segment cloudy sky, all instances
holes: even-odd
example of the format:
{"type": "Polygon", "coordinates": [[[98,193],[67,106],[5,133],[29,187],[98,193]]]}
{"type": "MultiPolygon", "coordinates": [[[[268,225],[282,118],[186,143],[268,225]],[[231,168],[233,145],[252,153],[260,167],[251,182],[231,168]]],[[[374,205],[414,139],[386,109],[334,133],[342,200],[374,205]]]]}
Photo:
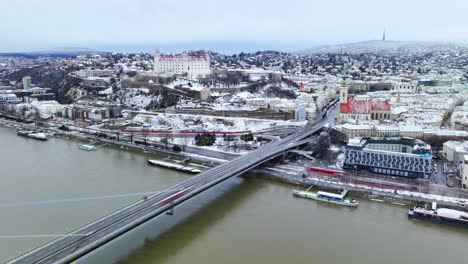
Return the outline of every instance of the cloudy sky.
{"type": "Polygon", "coordinates": [[[148,51],[158,47],[165,49],[206,48],[216,50],[230,49],[235,50],[252,50],[263,49],[296,50],[324,44],[334,44],[381,38],[384,27],[387,32],[387,38],[391,40],[442,41],[468,43],[468,0],[462,0],[261,0],[65,0],[0,0],[0,52],[43,50],[67,46],[91,48],[102,50],[148,51]]]}

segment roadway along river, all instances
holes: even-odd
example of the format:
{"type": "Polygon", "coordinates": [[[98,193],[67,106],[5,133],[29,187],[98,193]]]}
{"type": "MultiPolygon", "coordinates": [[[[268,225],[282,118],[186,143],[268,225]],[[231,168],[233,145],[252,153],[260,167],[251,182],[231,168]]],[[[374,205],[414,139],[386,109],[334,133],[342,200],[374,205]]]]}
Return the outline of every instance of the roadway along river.
{"type": "MultiPolygon", "coordinates": [[[[95,254],[84,259],[82,263],[107,263],[114,260],[111,256],[120,255],[121,263],[201,263],[279,263],[370,263],[466,263],[466,250],[468,243],[468,230],[411,221],[406,218],[407,208],[375,202],[360,201],[359,208],[353,209],[319,203],[291,196],[292,186],[257,178],[236,178],[225,183],[214,190],[176,209],[174,216],[164,216],[151,222],[95,254]]],[[[0,205],[6,203],[142,192],[159,190],[186,179],[188,175],[148,166],[144,155],[103,147],[94,152],[86,152],[78,149],[78,143],[59,139],[50,139],[47,143],[17,137],[12,129],[0,128],[2,183],[0,187],[0,205]]],[[[17,207],[0,207],[0,235],[59,234],[69,231],[137,199],[137,197],[60,204],[17,207]]],[[[28,249],[45,242],[51,238],[0,238],[0,261],[4,261],[28,249]]]]}

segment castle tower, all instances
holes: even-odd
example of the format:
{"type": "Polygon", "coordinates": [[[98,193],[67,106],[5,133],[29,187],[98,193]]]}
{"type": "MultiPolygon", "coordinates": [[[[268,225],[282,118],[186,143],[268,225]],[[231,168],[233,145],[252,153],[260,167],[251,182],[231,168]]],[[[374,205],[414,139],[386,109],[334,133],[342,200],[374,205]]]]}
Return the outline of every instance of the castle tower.
{"type": "Polygon", "coordinates": [[[211,52],[209,51],[208,50],[205,54],[205,56],[208,62],[210,62],[211,58],[211,52]]]}
{"type": "Polygon", "coordinates": [[[181,55],[182,63],[182,67],[183,71],[188,73],[190,76],[188,77],[192,78],[191,74],[190,74],[192,71],[191,66],[190,59],[189,55],[187,51],[183,51],[181,55]]]}
{"type": "Polygon", "coordinates": [[[160,49],[156,50],[154,57],[154,62],[153,69],[155,73],[160,73],[161,71],[160,63],[161,55],[161,54],[159,50],[160,49]]]}

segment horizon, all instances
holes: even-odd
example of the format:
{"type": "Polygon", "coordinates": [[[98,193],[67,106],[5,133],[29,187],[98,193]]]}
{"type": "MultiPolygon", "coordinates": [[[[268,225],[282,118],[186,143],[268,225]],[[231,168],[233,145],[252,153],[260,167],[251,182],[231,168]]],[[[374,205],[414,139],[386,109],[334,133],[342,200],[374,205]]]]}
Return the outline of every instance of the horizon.
{"type": "Polygon", "coordinates": [[[377,39],[366,40],[349,42],[331,43],[316,43],[306,46],[296,46],[290,45],[276,46],[265,43],[243,43],[239,42],[235,43],[225,43],[221,42],[205,43],[195,43],[191,42],[183,43],[145,44],[108,44],[96,45],[96,47],[74,46],[47,47],[43,49],[18,50],[5,52],[0,51],[1,54],[15,54],[22,53],[29,54],[53,52],[57,53],[64,52],[62,53],[73,52],[80,49],[85,49],[91,52],[103,52],[110,53],[114,52],[121,53],[153,53],[157,48],[163,53],[179,53],[190,50],[192,51],[201,50],[211,51],[222,54],[237,54],[242,52],[246,53],[250,53],[266,51],[274,51],[290,53],[298,52],[310,49],[326,47],[332,47],[370,42],[378,42],[380,41],[389,43],[393,42],[410,43],[423,43],[446,44],[452,44],[460,46],[467,46],[468,42],[444,41],[436,41],[398,40],[386,39],[385,41],[377,39]],[[71,49],[67,52],[65,49],[71,49]]]}

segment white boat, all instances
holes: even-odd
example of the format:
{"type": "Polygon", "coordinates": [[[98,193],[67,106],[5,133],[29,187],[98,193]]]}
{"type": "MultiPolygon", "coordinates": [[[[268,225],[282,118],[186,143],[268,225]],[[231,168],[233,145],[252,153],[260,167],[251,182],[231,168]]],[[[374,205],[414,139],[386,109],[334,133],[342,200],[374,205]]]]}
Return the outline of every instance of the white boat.
{"type": "Polygon", "coordinates": [[[19,130],[18,132],[17,130],[17,135],[31,138],[39,140],[47,140],[47,134],[41,132],[37,132],[26,130],[19,130]]]}
{"type": "Polygon", "coordinates": [[[83,144],[79,146],[79,149],[88,151],[92,151],[96,150],[96,146],[87,144],[83,144]]]}
{"type": "Polygon", "coordinates": [[[353,207],[357,207],[359,203],[355,200],[353,199],[344,199],[344,197],[347,193],[347,190],[345,190],[340,194],[330,193],[321,191],[317,192],[301,191],[297,190],[293,190],[293,195],[294,195],[305,198],[312,199],[325,202],[347,206],[353,207]]]}
{"type": "Polygon", "coordinates": [[[30,134],[30,137],[41,140],[47,140],[47,135],[44,133],[40,132],[38,133],[34,133],[30,134]]]}
{"type": "Polygon", "coordinates": [[[193,173],[200,173],[203,171],[201,170],[196,168],[184,166],[177,164],[172,163],[163,161],[147,159],[149,164],[163,167],[177,170],[182,171],[193,173]]]}

